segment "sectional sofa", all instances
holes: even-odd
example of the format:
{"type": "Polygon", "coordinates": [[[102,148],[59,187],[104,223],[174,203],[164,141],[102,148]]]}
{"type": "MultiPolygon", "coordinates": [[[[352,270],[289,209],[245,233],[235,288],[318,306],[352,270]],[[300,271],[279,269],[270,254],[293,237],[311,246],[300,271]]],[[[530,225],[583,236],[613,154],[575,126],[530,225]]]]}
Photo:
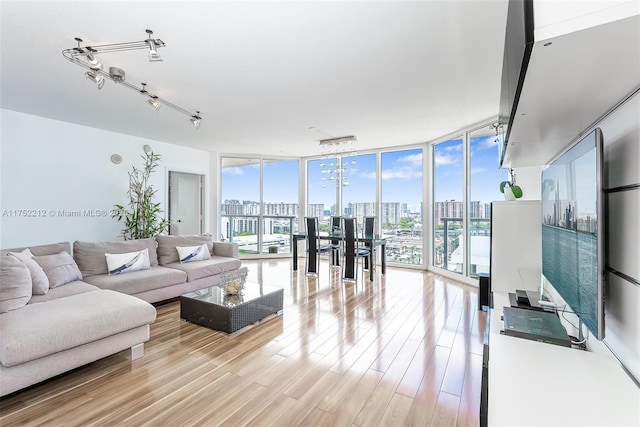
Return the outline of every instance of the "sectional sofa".
{"type": "Polygon", "coordinates": [[[4,250],[0,251],[0,397],[83,365],[129,348],[132,360],[144,355],[144,344],[149,338],[149,325],[155,320],[156,311],[152,303],[176,297],[184,293],[220,284],[221,273],[241,267],[236,244],[212,242],[210,235],[193,236],[159,236],[155,239],[109,242],[74,242],[72,251],[68,242],[4,250]],[[114,268],[112,264],[130,258],[136,260],[114,268]],[[180,251],[189,253],[180,260],[180,251]],[[195,257],[193,248],[200,248],[195,257]]]}

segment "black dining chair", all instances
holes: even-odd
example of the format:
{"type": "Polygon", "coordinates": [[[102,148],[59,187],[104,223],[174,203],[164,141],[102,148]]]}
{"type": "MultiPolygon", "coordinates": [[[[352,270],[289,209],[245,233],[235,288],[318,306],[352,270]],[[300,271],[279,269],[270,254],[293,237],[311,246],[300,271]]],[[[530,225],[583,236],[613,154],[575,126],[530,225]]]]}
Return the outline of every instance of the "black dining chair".
{"type": "Polygon", "coordinates": [[[343,264],[343,279],[348,280],[353,280],[357,281],[358,259],[369,257],[371,251],[366,248],[359,245],[359,240],[357,237],[357,222],[356,218],[350,217],[343,217],[342,220],[343,264]]]}
{"type": "MultiPolygon", "coordinates": [[[[376,217],[372,216],[364,216],[364,222],[363,237],[372,238],[375,232],[375,223],[376,217]]],[[[373,268],[374,266],[369,267],[369,258],[375,261],[375,246],[373,246],[371,241],[365,241],[360,249],[365,249],[370,251],[372,256],[365,259],[364,268],[365,269],[373,268]]]]}
{"type": "Polygon", "coordinates": [[[309,274],[317,274],[319,270],[319,260],[320,262],[319,254],[328,253],[332,251],[332,246],[329,244],[321,245],[318,236],[318,217],[305,217],[306,230],[307,256],[307,267],[306,272],[309,274]]]}
{"type": "MultiPolygon", "coordinates": [[[[331,240],[330,243],[332,249],[331,254],[331,265],[336,266],[340,266],[339,255],[340,257],[341,242],[340,238],[336,237],[337,238],[331,240]]],[[[341,236],[341,216],[332,216],[330,224],[331,224],[330,233],[332,235],[341,236]]]]}

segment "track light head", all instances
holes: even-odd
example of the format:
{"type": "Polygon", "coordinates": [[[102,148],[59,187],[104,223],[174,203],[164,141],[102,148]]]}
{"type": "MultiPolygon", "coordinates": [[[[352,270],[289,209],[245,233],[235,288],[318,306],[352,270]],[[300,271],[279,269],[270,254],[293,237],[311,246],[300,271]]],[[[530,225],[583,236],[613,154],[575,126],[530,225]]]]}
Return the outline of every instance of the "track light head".
{"type": "Polygon", "coordinates": [[[125,71],[117,67],[109,67],[109,74],[112,80],[117,83],[119,82],[123,82],[125,79],[125,71]]]}
{"type": "Polygon", "coordinates": [[[157,111],[161,108],[161,105],[157,98],[158,97],[152,96],[147,101],[149,105],[157,111]]]}
{"type": "Polygon", "coordinates": [[[87,54],[86,57],[90,67],[93,70],[102,70],[103,66],[101,62],[96,59],[95,58],[92,54],[87,54]]]}
{"type": "Polygon", "coordinates": [[[190,120],[196,129],[198,129],[200,128],[201,118],[199,115],[200,111],[196,111],[196,114],[192,116],[190,120]]]}
{"type": "Polygon", "coordinates": [[[87,71],[85,74],[87,78],[97,84],[99,91],[103,87],[105,82],[104,77],[98,74],[97,71],[87,71]]]}
{"type": "Polygon", "coordinates": [[[150,48],[148,56],[150,62],[161,62],[162,59],[157,51],[158,46],[162,46],[164,45],[161,40],[157,39],[152,39],[151,36],[153,33],[153,31],[147,29],[146,32],[148,34],[148,38],[146,42],[150,48]]]}

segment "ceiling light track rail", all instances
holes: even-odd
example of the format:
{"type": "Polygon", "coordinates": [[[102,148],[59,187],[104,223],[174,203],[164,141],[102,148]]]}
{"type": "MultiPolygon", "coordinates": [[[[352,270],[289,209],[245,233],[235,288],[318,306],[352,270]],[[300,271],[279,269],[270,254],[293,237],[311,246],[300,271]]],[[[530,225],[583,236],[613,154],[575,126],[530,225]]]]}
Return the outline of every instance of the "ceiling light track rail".
{"type": "Polygon", "coordinates": [[[199,111],[192,112],[147,90],[146,83],[142,83],[138,86],[125,80],[125,71],[117,67],[109,67],[107,72],[104,66],[96,57],[101,54],[135,50],[148,50],[149,62],[156,62],[162,61],[157,49],[166,45],[162,40],[152,38],[153,31],[147,29],[148,38],[146,40],[111,44],[81,46],[83,39],[75,37],[78,46],[62,50],[63,57],[71,62],[88,70],[84,75],[90,80],[97,84],[98,89],[102,89],[107,79],[137,92],[146,97],[149,105],[157,111],[164,105],[174,110],[190,117],[190,121],[197,130],[200,126],[201,118],[199,111]]]}

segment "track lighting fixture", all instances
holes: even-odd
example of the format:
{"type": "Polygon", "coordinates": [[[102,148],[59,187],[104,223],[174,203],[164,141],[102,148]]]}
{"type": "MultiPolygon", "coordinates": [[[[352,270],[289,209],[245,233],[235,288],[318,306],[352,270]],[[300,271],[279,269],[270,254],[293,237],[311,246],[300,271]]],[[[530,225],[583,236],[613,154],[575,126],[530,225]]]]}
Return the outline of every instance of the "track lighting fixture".
{"type": "Polygon", "coordinates": [[[88,70],[85,74],[87,78],[96,83],[99,90],[103,87],[106,79],[110,80],[146,96],[148,104],[158,111],[163,103],[170,108],[188,116],[195,128],[199,129],[201,121],[200,111],[192,112],[146,90],[146,83],[141,83],[141,88],[125,80],[125,71],[117,67],[108,67],[108,72],[103,70],[104,66],[95,56],[123,51],[149,49],[149,62],[157,62],[162,61],[157,49],[166,46],[162,40],[152,38],[153,31],[146,29],[147,39],[141,41],[89,46],[81,46],[82,39],[76,37],[77,47],[66,49],[62,51],[64,58],[88,70]]]}
{"type": "Polygon", "coordinates": [[[158,112],[161,106],[161,105],[157,99],[157,97],[152,97],[148,100],[148,104],[158,112]]]}
{"type": "Polygon", "coordinates": [[[191,121],[195,128],[198,129],[199,129],[201,121],[201,117],[199,116],[200,112],[196,110],[196,114],[192,116],[191,121]]]}
{"type": "MultiPolygon", "coordinates": [[[[147,38],[146,42],[148,45],[150,50],[149,51],[148,57],[150,62],[158,62],[162,61],[162,59],[158,53],[157,50],[158,44],[157,46],[156,40],[152,39],[151,36],[153,33],[153,31],[148,29],[147,28],[146,32],[148,35],[148,40],[147,38]]],[[[164,44],[161,45],[164,46],[164,44]]]]}
{"type": "Polygon", "coordinates": [[[97,60],[96,60],[92,54],[87,54],[86,56],[92,70],[101,70],[103,67],[102,63],[97,60]]]}
{"type": "Polygon", "coordinates": [[[97,74],[96,71],[87,71],[85,74],[87,78],[97,84],[99,90],[104,86],[105,81],[103,76],[97,74]]]}

